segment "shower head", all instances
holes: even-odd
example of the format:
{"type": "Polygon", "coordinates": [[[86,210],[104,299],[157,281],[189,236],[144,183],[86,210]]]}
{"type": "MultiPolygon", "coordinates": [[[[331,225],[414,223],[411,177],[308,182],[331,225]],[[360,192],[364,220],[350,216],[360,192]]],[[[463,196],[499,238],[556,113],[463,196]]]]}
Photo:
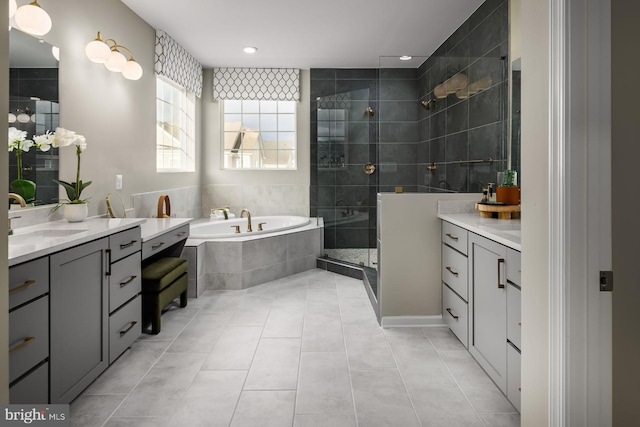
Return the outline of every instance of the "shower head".
{"type": "Polygon", "coordinates": [[[434,103],[435,103],[436,99],[431,99],[423,101],[422,100],[421,104],[424,108],[428,110],[431,108],[431,104],[434,103]]]}

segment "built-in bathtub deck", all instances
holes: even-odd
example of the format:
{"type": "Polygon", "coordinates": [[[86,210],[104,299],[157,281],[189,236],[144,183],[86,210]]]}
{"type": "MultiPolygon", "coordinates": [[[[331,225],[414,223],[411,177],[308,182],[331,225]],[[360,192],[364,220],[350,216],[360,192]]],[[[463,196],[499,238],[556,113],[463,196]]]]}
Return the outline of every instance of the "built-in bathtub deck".
{"type": "Polygon", "coordinates": [[[196,297],[207,289],[217,290],[221,289],[238,290],[275,280],[315,268],[317,259],[323,252],[323,219],[312,218],[310,223],[304,226],[279,232],[233,238],[205,239],[188,239],[182,255],[189,260],[189,297],[196,297]]]}

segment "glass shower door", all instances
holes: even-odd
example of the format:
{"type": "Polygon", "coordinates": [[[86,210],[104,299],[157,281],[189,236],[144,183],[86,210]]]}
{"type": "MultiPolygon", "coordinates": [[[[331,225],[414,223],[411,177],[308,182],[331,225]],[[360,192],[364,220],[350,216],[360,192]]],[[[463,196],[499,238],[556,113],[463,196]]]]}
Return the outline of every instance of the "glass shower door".
{"type": "Polygon", "coordinates": [[[375,253],[376,243],[376,175],[365,173],[365,164],[376,164],[376,149],[370,143],[371,108],[368,88],[317,98],[317,214],[324,219],[324,241],[325,255],[330,258],[358,265],[373,266],[371,253],[375,253]]]}

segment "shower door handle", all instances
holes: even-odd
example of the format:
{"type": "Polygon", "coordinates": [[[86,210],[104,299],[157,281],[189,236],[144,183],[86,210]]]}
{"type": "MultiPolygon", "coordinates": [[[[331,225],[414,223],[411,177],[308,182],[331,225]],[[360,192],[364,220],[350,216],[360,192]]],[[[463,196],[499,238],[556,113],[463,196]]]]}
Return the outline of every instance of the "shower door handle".
{"type": "Polygon", "coordinates": [[[369,162],[364,165],[363,170],[365,174],[370,175],[374,173],[376,169],[376,166],[373,164],[369,162]]]}

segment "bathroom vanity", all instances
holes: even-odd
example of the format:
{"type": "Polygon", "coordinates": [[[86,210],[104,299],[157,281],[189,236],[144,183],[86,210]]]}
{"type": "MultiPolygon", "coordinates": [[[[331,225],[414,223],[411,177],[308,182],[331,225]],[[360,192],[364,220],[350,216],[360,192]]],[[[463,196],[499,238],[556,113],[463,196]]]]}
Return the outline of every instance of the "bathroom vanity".
{"type": "Polygon", "coordinates": [[[520,220],[503,220],[482,218],[476,213],[441,213],[437,215],[442,221],[441,245],[442,249],[441,277],[442,281],[442,315],[445,322],[515,407],[520,411],[520,394],[521,314],[520,293],[521,288],[520,271],[520,220]]]}
{"type": "Polygon", "coordinates": [[[10,403],[69,403],[78,395],[127,349],[142,333],[141,281],[141,264],[158,256],[178,256],[189,234],[189,219],[181,218],[153,219],[110,219],[97,218],[77,223],[58,221],[17,229],[9,239],[9,257],[10,403]]]}

